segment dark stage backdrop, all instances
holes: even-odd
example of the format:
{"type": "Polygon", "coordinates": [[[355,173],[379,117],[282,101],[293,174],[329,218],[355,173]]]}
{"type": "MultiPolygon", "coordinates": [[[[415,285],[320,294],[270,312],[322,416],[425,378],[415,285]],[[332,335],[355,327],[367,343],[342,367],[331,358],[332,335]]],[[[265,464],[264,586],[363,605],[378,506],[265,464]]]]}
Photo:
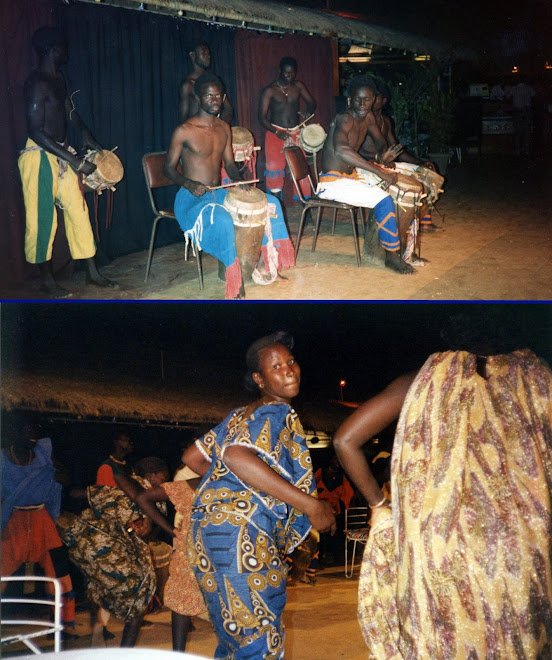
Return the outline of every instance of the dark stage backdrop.
{"type": "MultiPolygon", "coordinates": [[[[0,54],[3,58],[0,74],[8,95],[0,99],[2,116],[8,120],[0,124],[0,164],[7,202],[0,206],[0,282],[19,282],[33,274],[32,268],[25,263],[23,250],[24,208],[17,165],[18,150],[24,146],[26,130],[22,91],[24,80],[37,62],[31,47],[32,32],[41,25],[57,25],[62,29],[69,43],[69,61],[64,70],[75,107],[101,144],[108,149],[115,147],[125,167],[125,176],[114,195],[114,210],[111,229],[105,227],[106,194],[100,197],[100,235],[102,251],[111,258],[147,248],[152,220],[141,164],[142,155],[149,151],[166,150],[176,122],[179,84],[191,69],[187,53],[190,40],[202,38],[209,44],[213,55],[212,70],[223,79],[235,109],[235,123],[247,127],[254,133],[258,145],[264,146],[263,135],[257,119],[257,108],[261,89],[277,77],[279,59],[289,54],[298,60],[298,78],[304,81],[318,102],[315,120],[327,128],[333,112],[331,41],[325,38],[288,35],[271,35],[139,11],[80,3],[68,5],[51,0],[18,0],[14,2],[0,2],[0,54]]],[[[158,245],[183,239],[176,223],[166,222],[159,225],[158,245]]],[[[265,168],[262,150],[257,172],[261,177],[265,168]]],[[[167,204],[172,204],[175,190],[163,195],[167,204]]],[[[88,193],[87,198],[93,222],[93,197],[88,193]]],[[[77,148],[81,147],[79,140],[70,134],[70,141],[77,148]]]]}

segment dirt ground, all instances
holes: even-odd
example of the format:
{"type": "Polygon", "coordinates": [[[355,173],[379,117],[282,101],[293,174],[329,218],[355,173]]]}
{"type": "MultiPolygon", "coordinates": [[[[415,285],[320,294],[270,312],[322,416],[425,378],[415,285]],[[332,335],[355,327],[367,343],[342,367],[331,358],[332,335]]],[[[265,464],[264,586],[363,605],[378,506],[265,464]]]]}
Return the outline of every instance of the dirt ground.
{"type": "MultiPolygon", "coordinates": [[[[305,660],[310,657],[319,660],[365,660],[367,651],[356,616],[359,567],[358,560],[353,579],[345,579],[343,566],[327,568],[319,572],[316,585],[298,583],[288,589],[288,600],[284,614],[286,630],[286,660],[305,660]]],[[[147,615],[146,620],[151,624],[141,629],[137,648],[168,650],[172,649],[171,636],[171,612],[165,609],[157,613],[147,615]]],[[[208,620],[193,617],[194,630],[189,636],[186,651],[201,657],[212,658],[217,644],[216,637],[208,620]]],[[[79,637],[64,643],[64,650],[86,649],[91,647],[90,611],[81,609],[77,612],[75,633],[79,637]]],[[[120,646],[123,624],[111,618],[107,627],[116,635],[114,639],[106,642],[106,657],[109,657],[109,650],[120,646]]],[[[21,648],[16,644],[2,650],[2,657],[14,657],[21,654],[21,648]]],[[[53,642],[40,641],[43,650],[53,648],[53,642]]]]}
{"type": "MultiPolygon", "coordinates": [[[[335,236],[330,236],[330,213],[323,222],[315,253],[311,251],[313,230],[311,224],[306,227],[295,267],[283,273],[287,279],[267,286],[249,285],[246,289],[246,300],[552,300],[552,188],[550,181],[552,158],[550,154],[535,166],[510,155],[489,155],[466,157],[449,169],[443,194],[438,202],[434,220],[444,230],[422,236],[421,255],[431,262],[414,275],[402,276],[383,268],[375,268],[364,262],[359,270],[356,264],[351,227],[347,215],[340,216],[335,236]]],[[[120,288],[107,290],[84,285],[84,273],[76,272],[69,281],[61,281],[62,285],[73,293],[72,299],[103,300],[220,300],[224,298],[224,283],[219,280],[216,259],[203,253],[204,289],[199,289],[195,260],[184,261],[184,242],[156,249],[148,283],[143,283],[147,251],[116,258],[101,270],[106,276],[118,282],[120,288]]],[[[42,299],[36,281],[1,294],[4,299],[42,299]]],[[[292,206],[285,212],[292,240],[296,238],[300,209],[292,206]]]]}

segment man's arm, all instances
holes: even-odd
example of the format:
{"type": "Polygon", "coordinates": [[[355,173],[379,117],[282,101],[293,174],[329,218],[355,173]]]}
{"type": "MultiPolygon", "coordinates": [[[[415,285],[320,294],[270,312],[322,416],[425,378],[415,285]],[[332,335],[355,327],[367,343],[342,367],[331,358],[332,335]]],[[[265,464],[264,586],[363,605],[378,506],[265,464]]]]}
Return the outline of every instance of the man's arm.
{"type": "Polygon", "coordinates": [[[370,171],[376,174],[386,181],[391,184],[396,182],[397,177],[396,173],[386,172],[376,166],[363,158],[350,146],[348,139],[349,132],[354,128],[354,119],[347,113],[337,116],[333,139],[335,153],[340,159],[349,165],[370,171]]]}
{"type": "Polygon", "coordinates": [[[27,123],[29,136],[38,146],[71,164],[75,169],[82,172],[86,175],[92,173],[97,167],[93,164],[85,161],[58,144],[45,130],[45,106],[49,93],[48,84],[42,81],[36,81],[26,85],[24,92],[27,111],[27,123]]]}
{"type": "Polygon", "coordinates": [[[235,162],[232,145],[232,136],[229,124],[225,123],[225,128],[227,136],[225,148],[222,155],[226,171],[232,181],[241,181],[242,177],[235,162]]]}
{"type": "Polygon", "coordinates": [[[173,132],[164,165],[164,174],[172,181],[176,184],[189,190],[194,196],[201,196],[207,191],[207,187],[199,182],[191,180],[179,173],[177,169],[178,163],[182,153],[182,149],[186,142],[188,130],[185,124],[180,124],[173,132]]]}
{"type": "Polygon", "coordinates": [[[383,119],[386,122],[388,139],[388,143],[390,147],[401,147],[401,148],[396,157],[400,156],[400,161],[418,165],[422,165],[435,171],[435,165],[430,161],[425,161],[416,157],[405,150],[398,141],[392,130],[391,121],[387,116],[383,119]]]}
{"type": "Polygon", "coordinates": [[[303,82],[297,81],[296,83],[299,89],[300,93],[300,98],[302,98],[306,104],[306,110],[300,113],[303,119],[305,119],[314,113],[317,105],[316,102],[309,92],[303,82]]]}
{"type": "Polygon", "coordinates": [[[182,82],[180,87],[179,100],[179,119],[180,123],[184,123],[189,117],[190,107],[190,96],[193,92],[193,85],[187,79],[182,82]]]}
{"type": "Polygon", "coordinates": [[[103,148],[95,138],[76,110],[68,97],[67,96],[65,103],[65,111],[67,119],[81,134],[83,146],[88,147],[99,152],[103,152],[103,148]]]}
{"type": "Polygon", "coordinates": [[[270,104],[273,94],[272,86],[270,85],[264,89],[261,96],[259,107],[258,119],[261,124],[266,130],[274,133],[279,139],[284,140],[288,137],[286,131],[281,131],[275,128],[268,119],[270,104]]]}

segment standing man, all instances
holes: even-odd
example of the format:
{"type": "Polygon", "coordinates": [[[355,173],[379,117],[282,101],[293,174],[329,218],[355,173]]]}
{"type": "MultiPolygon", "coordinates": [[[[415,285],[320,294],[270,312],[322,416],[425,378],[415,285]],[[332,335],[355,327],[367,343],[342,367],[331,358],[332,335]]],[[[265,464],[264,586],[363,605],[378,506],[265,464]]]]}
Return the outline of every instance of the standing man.
{"type": "Polygon", "coordinates": [[[51,261],[53,244],[57,228],[56,205],[63,210],[67,237],[72,258],[85,260],[87,283],[104,287],[117,285],[98,273],[94,258],[96,249],[87,206],[80,188],[78,174],[89,175],[96,169],[95,165],[77,156],[76,151],[67,145],[67,121],[81,131],[83,145],[102,152],[101,147],[79,116],[68,96],[65,80],[60,68],[68,59],[67,43],[59,30],[44,26],[33,34],[32,44],[39,57],[39,65],[25,81],[24,92],[29,137],[18,161],[22,181],[26,212],[25,252],[27,261],[38,265],[42,280],[41,290],[53,298],[63,298],[72,295],[55,283],[51,261]]]}
{"type": "Polygon", "coordinates": [[[533,87],[527,83],[526,79],[522,78],[517,85],[513,86],[511,90],[513,110],[513,118],[515,138],[515,153],[529,158],[531,147],[531,137],[533,117],[532,114],[532,105],[533,99],[536,93],[533,87]]]}
{"type": "MultiPolygon", "coordinates": [[[[303,82],[296,80],[297,68],[297,61],[291,57],[285,57],[280,60],[279,76],[277,80],[266,87],[262,92],[259,109],[259,121],[266,130],[265,139],[266,166],[265,173],[267,190],[281,198],[284,184],[285,172],[285,158],[282,149],[289,143],[298,144],[301,129],[298,125],[312,114],[316,107],[316,103],[303,82]],[[306,105],[305,110],[301,111],[300,107],[301,99],[306,105]]],[[[311,194],[310,189],[306,189],[302,191],[307,196],[311,194]]]]}
{"type": "MultiPolygon", "coordinates": [[[[208,45],[202,41],[192,43],[192,48],[188,53],[193,66],[192,71],[182,82],[180,87],[179,106],[179,122],[183,123],[196,114],[199,108],[198,100],[194,92],[194,85],[197,79],[202,75],[207,72],[211,65],[211,53],[208,45]]],[[[233,108],[225,93],[224,97],[219,115],[220,118],[230,124],[233,117],[233,108]]]]}
{"type": "MultiPolygon", "coordinates": [[[[172,135],[164,169],[166,176],[181,188],[176,195],[174,211],[187,240],[217,258],[225,266],[226,298],[240,298],[244,296],[242,274],[236,250],[234,226],[231,215],[223,205],[228,190],[217,188],[220,184],[220,164],[222,160],[232,181],[241,182],[240,174],[233,157],[231,131],[229,124],[219,118],[225,91],[220,80],[212,74],[204,73],[195,81],[194,89],[199,108],[196,114],[175,129],[172,135]],[[176,169],[180,160],[182,173],[176,169]]],[[[294,252],[283,217],[281,206],[276,198],[268,194],[269,217],[271,221],[272,241],[268,240],[266,233],[263,239],[263,255],[267,264],[274,259],[277,263],[277,270],[294,266],[294,252]]]]}
{"type": "Polygon", "coordinates": [[[413,274],[417,271],[401,257],[405,249],[404,236],[399,236],[399,228],[392,198],[381,186],[396,183],[397,175],[360,156],[358,151],[370,130],[377,149],[376,159],[385,164],[394,157],[392,150],[386,149],[385,140],[378,129],[371,109],[377,92],[375,85],[371,79],[365,76],[357,76],[349,81],[347,90],[348,98],[348,107],[346,111],[339,114],[332,120],[322,153],[322,173],[319,178],[318,195],[323,198],[369,208],[373,208],[380,241],[385,251],[385,266],[401,274],[413,274]],[[365,174],[359,173],[357,169],[364,170],[365,174]]]}

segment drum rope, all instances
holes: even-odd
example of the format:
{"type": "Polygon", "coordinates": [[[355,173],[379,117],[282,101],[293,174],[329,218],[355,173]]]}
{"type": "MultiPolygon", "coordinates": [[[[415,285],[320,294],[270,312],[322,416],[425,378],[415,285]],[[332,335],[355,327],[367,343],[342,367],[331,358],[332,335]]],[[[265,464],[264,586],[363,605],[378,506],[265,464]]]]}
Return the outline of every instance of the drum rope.
{"type": "Polygon", "coordinates": [[[191,229],[185,231],[184,234],[186,240],[185,253],[185,258],[187,261],[188,255],[188,247],[191,242],[193,255],[197,255],[196,249],[202,251],[201,244],[203,233],[203,222],[204,224],[203,214],[206,209],[211,208],[210,224],[214,224],[214,212],[216,207],[222,208],[226,211],[224,206],[215,202],[213,202],[204,206],[201,210],[194,224],[191,229]]]}
{"type": "Polygon", "coordinates": [[[267,251],[268,264],[267,264],[269,271],[268,277],[263,276],[256,266],[252,273],[252,278],[255,283],[261,285],[268,285],[275,281],[278,274],[277,265],[278,267],[278,254],[273,242],[272,231],[270,216],[267,209],[267,213],[264,233],[267,237],[267,251]]]}

